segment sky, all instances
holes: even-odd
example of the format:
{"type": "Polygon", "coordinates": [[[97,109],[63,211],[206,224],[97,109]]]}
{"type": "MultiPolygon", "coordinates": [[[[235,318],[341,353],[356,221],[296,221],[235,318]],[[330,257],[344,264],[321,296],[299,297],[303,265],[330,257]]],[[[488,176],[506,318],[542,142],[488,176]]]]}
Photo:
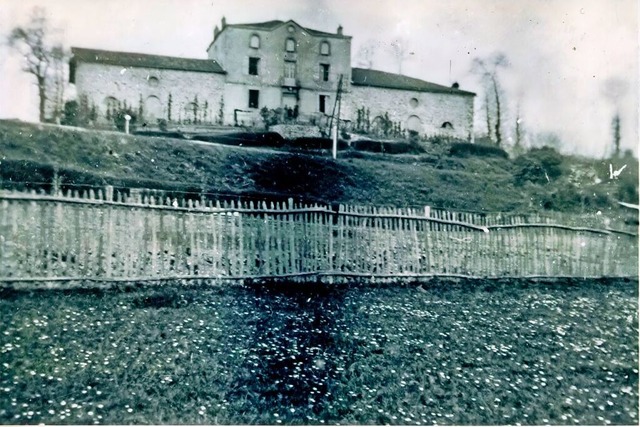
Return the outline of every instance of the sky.
{"type": "Polygon", "coordinates": [[[512,138],[517,116],[529,140],[536,140],[536,136],[554,133],[561,138],[563,152],[599,157],[609,154],[613,145],[612,118],[617,111],[621,119],[621,147],[638,153],[639,40],[638,3],[634,0],[235,0],[0,0],[0,117],[37,121],[37,92],[33,79],[20,70],[22,59],[3,42],[13,27],[27,23],[33,8],[39,6],[45,8],[51,27],[59,29],[52,36],[68,47],[72,46],[206,59],[206,48],[212,40],[214,26],[225,16],[228,23],[244,23],[291,19],[306,27],[333,33],[342,24],[345,34],[352,36],[352,65],[356,66],[363,60],[359,53],[364,46],[375,46],[372,68],[402,74],[445,85],[458,81],[461,89],[477,92],[475,126],[477,133],[487,133],[482,107],[484,94],[480,78],[471,71],[474,58],[487,58],[496,53],[504,53],[509,61],[508,67],[500,70],[499,78],[504,90],[506,139],[512,138]],[[391,45],[399,40],[410,52],[400,66],[391,53],[391,45]]]}

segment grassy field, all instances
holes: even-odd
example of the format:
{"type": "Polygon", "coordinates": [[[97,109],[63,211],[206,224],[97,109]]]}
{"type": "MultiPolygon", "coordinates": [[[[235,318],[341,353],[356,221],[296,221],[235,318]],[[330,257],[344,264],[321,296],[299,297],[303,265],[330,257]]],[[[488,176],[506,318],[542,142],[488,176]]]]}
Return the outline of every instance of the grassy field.
{"type": "MultiPolygon", "coordinates": [[[[389,206],[436,207],[479,212],[530,212],[549,207],[562,210],[590,209],[594,211],[615,208],[615,184],[605,181],[597,186],[572,183],[569,172],[560,180],[522,186],[516,184],[515,175],[517,168],[512,160],[496,157],[447,155],[447,147],[432,145],[433,152],[421,155],[388,155],[350,151],[341,152],[338,161],[333,161],[327,152],[304,153],[193,142],[179,139],[126,135],[119,133],[0,120],[0,179],[4,187],[22,188],[25,181],[51,184],[54,169],[61,185],[79,189],[84,185],[101,187],[107,184],[125,188],[140,187],[209,193],[215,198],[241,197],[259,199],[292,197],[298,201],[389,206]]],[[[637,189],[637,161],[633,159],[627,165],[620,178],[631,182],[631,194],[637,189]]],[[[608,172],[608,163],[599,166],[608,172]]]]}
{"type": "Polygon", "coordinates": [[[542,282],[514,281],[435,281],[421,285],[352,286],[304,285],[202,287],[123,288],[105,291],[1,291],[0,378],[0,423],[120,424],[137,423],[165,424],[305,424],[638,424],[638,282],[625,280],[542,282]]]}

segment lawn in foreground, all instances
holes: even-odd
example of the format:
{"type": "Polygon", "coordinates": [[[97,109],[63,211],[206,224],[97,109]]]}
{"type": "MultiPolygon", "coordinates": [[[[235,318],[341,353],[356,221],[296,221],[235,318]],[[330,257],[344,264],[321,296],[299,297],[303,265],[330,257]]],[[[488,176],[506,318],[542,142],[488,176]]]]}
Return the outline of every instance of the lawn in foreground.
{"type": "Polygon", "coordinates": [[[282,285],[270,287],[170,287],[84,292],[76,291],[0,292],[0,316],[3,329],[0,335],[0,423],[119,424],[137,423],[170,424],[302,424],[638,424],[638,282],[624,280],[547,283],[520,281],[434,281],[428,284],[405,286],[282,285]]]}

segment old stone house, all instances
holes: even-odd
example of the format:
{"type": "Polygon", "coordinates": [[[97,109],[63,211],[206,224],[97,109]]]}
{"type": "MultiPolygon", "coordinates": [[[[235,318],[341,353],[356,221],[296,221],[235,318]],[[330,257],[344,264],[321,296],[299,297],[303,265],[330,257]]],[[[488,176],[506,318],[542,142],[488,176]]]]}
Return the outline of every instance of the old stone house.
{"type": "Polygon", "coordinates": [[[424,135],[445,135],[472,141],[474,94],[460,89],[457,85],[448,87],[405,76],[373,70],[351,67],[351,36],[344,35],[342,27],[331,33],[306,28],[293,21],[272,21],[250,24],[227,24],[223,18],[221,25],[214,28],[213,39],[207,50],[208,59],[193,59],[72,47],[70,66],[70,81],[75,84],[78,97],[94,109],[96,124],[110,125],[116,111],[126,106],[141,116],[139,121],[155,127],[160,119],[183,126],[197,124],[262,125],[261,108],[281,109],[296,117],[297,122],[323,124],[332,115],[340,87],[341,124],[348,126],[383,132],[391,125],[396,129],[411,130],[424,135]]]}

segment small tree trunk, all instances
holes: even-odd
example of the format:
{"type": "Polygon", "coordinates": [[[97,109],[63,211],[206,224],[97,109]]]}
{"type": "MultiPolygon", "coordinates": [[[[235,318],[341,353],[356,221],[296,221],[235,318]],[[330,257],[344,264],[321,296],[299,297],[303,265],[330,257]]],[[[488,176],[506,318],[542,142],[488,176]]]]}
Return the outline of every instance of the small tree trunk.
{"type": "Polygon", "coordinates": [[[44,123],[45,119],[46,99],[46,85],[44,77],[37,77],[38,84],[39,102],[39,121],[44,123]]]}
{"type": "Polygon", "coordinates": [[[494,141],[493,140],[492,135],[492,128],[491,123],[490,110],[489,99],[487,95],[485,95],[485,109],[486,115],[487,131],[487,135],[490,142],[494,141]]]}
{"type": "Polygon", "coordinates": [[[495,98],[496,104],[496,119],[495,128],[496,144],[499,148],[501,145],[501,132],[500,128],[501,120],[501,114],[500,99],[497,84],[495,77],[492,74],[492,80],[495,98]]]}

